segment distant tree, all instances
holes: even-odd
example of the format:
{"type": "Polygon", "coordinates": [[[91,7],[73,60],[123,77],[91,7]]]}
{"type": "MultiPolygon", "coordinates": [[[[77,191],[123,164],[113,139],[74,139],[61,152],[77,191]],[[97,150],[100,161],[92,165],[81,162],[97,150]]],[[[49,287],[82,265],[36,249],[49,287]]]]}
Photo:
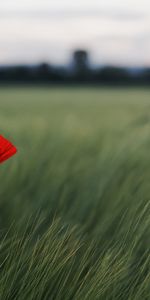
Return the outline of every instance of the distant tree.
{"type": "Polygon", "coordinates": [[[73,53],[73,62],[74,74],[76,78],[77,79],[81,80],[86,79],[89,77],[89,71],[90,73],[89,65],[88,52],[84,50],[79,50],[81,49],[77,50],[73,53]]]}
{"type": "Polygon", "coordinates": [[[13,79],[13,80],[20,81],[26,81],[30,79],[30,71],[28,67],[24,66],[17,66],[13,68],[10,73],[13,79]]]}
{"type": "Polygon", "coordinates": [[[40,81],[45,81],[49,80],[50,74],[50,66],[46,63],[41,63],[37,68],[36,70],[37,76],[40,81]]]}
{"type": "Polygon", "coordinates": [[[10,81],[16,81],[18,82],[30,80],[30,69],[26,66],[12,66],[10,67],[5,67],[0,70],[0,80],[5,82],[10,81]]]}
{"type": "Polygon", "coordinates": [[[105,83],[105,82],[112,83],[116,83],[125,82],[129,81],[130,77],[129,73],[126,69],[117,67],[106,66],[96,71],[96,76],[97,80],[98,80],[105,83]]]}
{"type": "Polygon", "coordinates": [[[65,73],[65,69],[63,68],[52,66],[46,63],[41,63],[35,70],[35,74],[38,80],[42,81],[43,82],[60,82],[64,80],[65,73]]]}
{"type": "Polygon", "coordinates": [[[144,82],[150,84],[150,68],[146,68],[143,73],[142,75],[144,82]]]}

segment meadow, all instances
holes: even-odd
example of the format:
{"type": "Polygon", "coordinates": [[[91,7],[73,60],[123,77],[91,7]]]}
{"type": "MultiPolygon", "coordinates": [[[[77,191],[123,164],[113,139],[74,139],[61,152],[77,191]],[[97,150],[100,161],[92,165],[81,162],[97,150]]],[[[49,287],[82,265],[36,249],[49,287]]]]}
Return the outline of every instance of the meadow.
{"type": "Polygon", "coordinates": [[[148,89],[128,88],[116,88],[54,87],[0,87],[0,133],[11,140],[18,148],[18,154],[5,163],[0,165],[0,299],[5,300],[138,300],[150,300],[150,101],[148,89]]]}

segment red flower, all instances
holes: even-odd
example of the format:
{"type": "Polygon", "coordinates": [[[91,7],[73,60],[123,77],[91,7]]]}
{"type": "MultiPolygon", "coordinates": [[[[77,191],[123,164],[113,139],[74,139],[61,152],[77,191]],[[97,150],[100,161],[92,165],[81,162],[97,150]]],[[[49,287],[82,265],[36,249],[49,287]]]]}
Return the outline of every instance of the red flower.
{"type": "Polygon", "coordinates": [[[16,153],[17,151],[16,147],[9,141],[2,136],[0,134],[0,163],[1,163],[8,159],[16,153]]]}

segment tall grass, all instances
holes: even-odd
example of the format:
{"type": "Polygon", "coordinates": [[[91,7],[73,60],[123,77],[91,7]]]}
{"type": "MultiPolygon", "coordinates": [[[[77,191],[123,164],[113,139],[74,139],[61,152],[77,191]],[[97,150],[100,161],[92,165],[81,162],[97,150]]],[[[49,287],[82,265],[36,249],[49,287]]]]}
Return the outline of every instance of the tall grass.
{"type": "Polygon", "coordinates": [[[73,300],[110,300],[114,299],[123,300],[149,300],[150,296],[150,160],[150,138],[149,134],[150,124],[149,90],[132,90],[64,89],[21,89],[0,89],[0,119],[1,133],[12,140],[20,148],[17,156],[0,166],[0,295],[0,299],[33,300],[73,300]]]}

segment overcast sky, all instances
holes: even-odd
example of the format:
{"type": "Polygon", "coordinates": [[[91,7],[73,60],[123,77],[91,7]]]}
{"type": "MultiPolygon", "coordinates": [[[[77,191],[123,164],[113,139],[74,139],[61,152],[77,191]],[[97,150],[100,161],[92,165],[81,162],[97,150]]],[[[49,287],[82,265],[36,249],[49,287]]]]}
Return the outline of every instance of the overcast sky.
{"type": "Polygon", "coordinates": [[[150,66],[150,0],[128,0],[124,1],[118,0],[77,0],[73,1],[69,0],[0,0],[0,64],[19,63],[34,63],[42,61],[46,61],[53,63],[63,64],[69,61],[71,51],[76,48],[84,48],[90,51],[91,62],[101,64],[135,65],[150,66]]]}

